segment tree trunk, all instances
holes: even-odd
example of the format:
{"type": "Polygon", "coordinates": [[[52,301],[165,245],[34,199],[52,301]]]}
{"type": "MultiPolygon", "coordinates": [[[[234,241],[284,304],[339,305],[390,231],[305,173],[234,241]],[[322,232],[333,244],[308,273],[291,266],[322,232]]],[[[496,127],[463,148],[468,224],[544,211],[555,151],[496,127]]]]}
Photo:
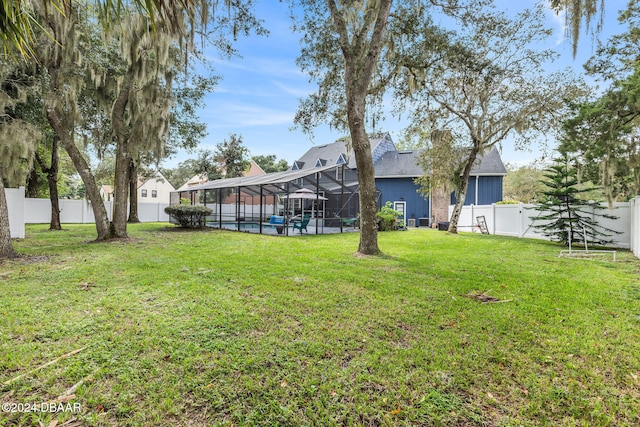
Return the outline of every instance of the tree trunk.
{"type": "Polygon", "coordinates": [[[13,258],[17,256],[17,255],[12,246],[10,228],[8,207],[2,175],[0,172],[0,259],[13,258]]]}
{"type": "Polygon", "coordinates": [[[98,236],[96,240],[100,241],[109,239],[111,237],[107,212],[99,192],[99,188],[96,182],[90,167],[82,152],[78,148],[75,144],[71,130],[65,128],[61,118],[54,109],[47,109],[47,118],[54,131],[58,136],[59,140],[69,155],[85,186],[86,196],[91,205],[94,215],[96,228],[98,236]]]}
{"type": "Polygon", "coordinates": [[[111,224],[111,231],[114,237],[123,238],[127,238],[127,207],[129,199],[129,164],[130,160],[123,141],[118,140],[116,146],[116,160],[114,186],[114,205],[113,216],[111,224]]]}
{"type": "Polygon", "coordinates": [[[378,10],[373,21],[365,22],[365,25],[373,24],[373,29],[368,40],[362,40],[360,36],[368,38],[368,34],[357,36],[350,40],[347,21],[338,8],[334,0],[328,0],[328,5],[334,26],[339,35],[341,51],[344,57],[345,69],[345,87],[347,107],[347,117],[357,169],[359,186],[360,212],[360,240],[358,252],[367,255],[376,255],[380,253],[378,245],[378,235],[376,215],[377,210],[376,199],[375,174],[370,144],[365,128],[365,121],[366,97],[373,74],[377,66],[382,44],[382,39],[389,17],[392,0],[381,0],[377,6],[378,10]]]}
{"type": "Polygon", "coordinates": [[[121,238],[127,238],[127,206],[129,199],[129,169],[131,157],[128,151],[128,133],[127,126],[125,122],[125,114],[129,95],[132,85],[131,78],[127,78],[123,84],[117,98],[114,103],[111,115],[111,121],[115,136],[116,142],[116,158],[114,186],[114,209],[111,227],[112,234],[116,237],[121,238]]]}
{"type": "Polygon", "coordinates": [[[26,197],[31,198],[37,198],[38,176],[35,166],[31,169],[27,180],[26,193],[26,197]]]}
{"type": "Polygon", "coordinates": [[[479,149],[475,143],[469,155],[468,160],[463,170],[462,179],[462,184],[460,190],[456,194],[456,203],[453,210],[448,229],[449,233],[457,234],[457,228],[462,209],[464,205],[468,188],[470,174],[477,157],[479,149]]]}
{"type": "Polygon", "coordinates": [[[47,177],[51,207],[51,213],[50,230],[61,230],[58,187],[57,189],[59,166],[59,152],[58,154],[60,138],[55,133],[52,144],[51,165],[47,171],[47,177]]]}
{"type": "Polygon", "coordinates": [[[129,212],[128,223],[140,223],[138,212],[138,195],[137,191],[138,173],[138,164],[132,159],[129,166],[129,212]]]}
{"type": "Polygon", "coordinates": [[[348,111],[348,117],[353,148],[356,161],[359,186],[360,220],[360,239],[358,252],[362,254],[371,255],[379,254],[378,240],[376,192],[375,181],[375,173],[369,139],[363,125],[364,114],[363,105],[361,108],[351,107],[348,111]]]}
{"type": "Polygon", "coordinates": [[[57,185],[59,165],[59,161],[58,152],[60,139],[58,135],[54,133],[51,156],[51,166],[48,168],[36,151],[35,158],[43,173],[47,173],[47,179],[49,190],[49,195],[51,207],[51,213],[50,226],[49,230],[61,230],[59,200],[57,185]]]}

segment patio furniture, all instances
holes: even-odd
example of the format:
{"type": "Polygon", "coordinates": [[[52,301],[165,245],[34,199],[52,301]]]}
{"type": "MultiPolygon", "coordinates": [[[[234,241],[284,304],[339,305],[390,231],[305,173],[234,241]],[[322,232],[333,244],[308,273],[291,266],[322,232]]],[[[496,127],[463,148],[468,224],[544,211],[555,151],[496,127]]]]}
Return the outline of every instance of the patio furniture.
{"type": "Polygon", "coordinates": [[[272,215],[270,218],[269,224],[274,226],[278,234],[282,234],[284,230],[284,224],[285,220],[284,216],[280,216],[272,215]]]}
{"type": "Polygon", "coordinates": [[[307,227],[308,224],[310,220],[310,214],[305,214],[303,218],[301,219],[293,219],[291,222],[293,226],[293,227],[294,232],[296,229],[300,230],[301,234],[303,229],[308,232],[307,227]]]}
{"type": "Polygon", "coordinates": [[[351,226],[355,229],[357,227],[359,227],[359,219],[358,217],[355,217],[351,218],[342,218],[342,223],[346,226],[351,226]]]}

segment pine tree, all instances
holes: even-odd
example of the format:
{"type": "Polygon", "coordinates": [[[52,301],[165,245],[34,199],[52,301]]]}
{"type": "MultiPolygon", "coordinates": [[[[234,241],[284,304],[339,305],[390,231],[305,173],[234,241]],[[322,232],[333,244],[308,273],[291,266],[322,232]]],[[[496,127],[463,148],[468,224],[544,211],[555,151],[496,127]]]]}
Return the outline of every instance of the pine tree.
{"type": "Polygon", "coordinates": [[[547,168],[544,174],[547,180],[542,181],[547,188],[543,192],[542,202],[534,209],[542,213],[538,216],[531,219],[544,223],[533,226],[537,229],[541,230],[544,236],[568,246],[570,242],[580,244],[584,243],[591,244],[604,245],[612,242],[611,236],[619,232],[600,225],[597,218],[615,219],[619,217],[600,212],[606,209],[597,202],[584,200],[579,196],[596,188],[592,187],[580,187],[577,175],[577,171],[573,166],[569,157],[565,155],[554,160],[554,164],[547,168]]]}

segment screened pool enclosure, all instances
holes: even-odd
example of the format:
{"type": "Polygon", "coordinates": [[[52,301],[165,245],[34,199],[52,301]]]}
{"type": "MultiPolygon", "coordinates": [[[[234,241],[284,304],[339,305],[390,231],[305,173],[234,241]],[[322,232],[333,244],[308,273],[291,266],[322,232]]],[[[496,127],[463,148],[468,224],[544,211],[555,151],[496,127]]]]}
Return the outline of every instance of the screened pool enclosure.
{"type": "Polygon", "coordinates": [[[207,226],[218,228],[266,234],[292,235],[305,233],[312,234],[324,234],[348,231],[355,229],[359,205],[357,177],[355,171],[343,165],[334,165],[298,170],[291,170],[260,175],[216,180],[193,186],[184,191],[172,193],[171,204],[188,203],[207,206],[213,211],[206,221],[207,226]]]}

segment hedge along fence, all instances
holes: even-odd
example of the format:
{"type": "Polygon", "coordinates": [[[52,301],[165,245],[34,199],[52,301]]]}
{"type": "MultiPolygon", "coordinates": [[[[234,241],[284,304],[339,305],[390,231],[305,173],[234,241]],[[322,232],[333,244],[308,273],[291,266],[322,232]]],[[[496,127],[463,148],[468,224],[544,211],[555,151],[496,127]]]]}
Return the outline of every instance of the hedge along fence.
{"type": "Polygon", "coordinates": [[[180,227],[187,228],[203,228],[206,224],[206,217],[212,214],[212,210],[206,206],[194,205],[174,205],[165,207],[165,213],[171,216],[180,227]]]}

